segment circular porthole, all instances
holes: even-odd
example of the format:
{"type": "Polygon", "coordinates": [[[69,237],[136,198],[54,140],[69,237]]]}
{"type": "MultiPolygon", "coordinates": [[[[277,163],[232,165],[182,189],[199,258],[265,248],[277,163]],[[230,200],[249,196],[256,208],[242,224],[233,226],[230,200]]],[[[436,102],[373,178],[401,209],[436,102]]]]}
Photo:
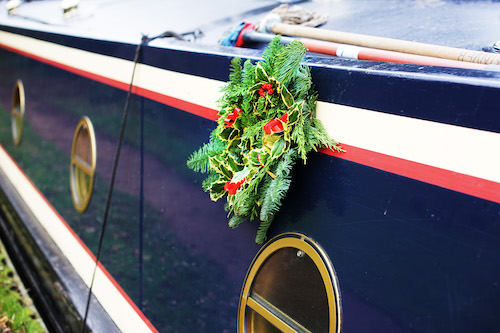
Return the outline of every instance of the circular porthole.
{"type": "Polygon", "coordinates": [[[271,240],[259,251],[252,263],[247,274],[241,295],[238,313],[238,332],[256,333],[293,332],[340,332],[340,295],[336,275],[332,265],[325,251],[315,242],[306,236],[295,233],[287,233],[278,236],[271,240]]]}
{"type": "Polygon", "coordinates": [[[22,138],[24,118],[25,108],[25,100],[24,87],[22,81],[18,80],[15,85],[14,88],[12,100],[11,115],[12,131],[13,141],[16,146],[20,144],[22,138]]]}
{"type": "Polygon", "coordinates": [[[96,165],[96,146],[94,130],[91,121],[87,116],[81,118],[75,131],[71,151],[70,182],[71,192],[74,205],[77,211],[84,212],[87,208],[89,204],[92,192],[96,165]]]}

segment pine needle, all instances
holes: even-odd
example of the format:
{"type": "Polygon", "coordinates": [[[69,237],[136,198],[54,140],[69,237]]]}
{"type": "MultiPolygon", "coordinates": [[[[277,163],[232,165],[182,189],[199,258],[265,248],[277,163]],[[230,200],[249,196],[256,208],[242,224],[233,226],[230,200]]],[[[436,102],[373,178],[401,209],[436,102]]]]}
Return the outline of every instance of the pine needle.
{"type": "Polygon", "coordinates": [[[281,43],[281,36],[277,35],[268,45],[266,49],[264,51],[262,55],[264,59],[265,63],[264,64],[264,68],[266,72],[271,73],[273,68],[276,67],[274,63],[276,59],[276,55],[280,53],[283,49],[284,47],[281,43]]]}
{"type": "Polygon", "coordinates": [[[229,221],[228,225],[233,229],[234,229],[240,225],[242,223],[248,219],[246,218],[248,217],[235,214],[229,221]]]}
{"type": "Polygon", "coordinates": [[[275,76],[282,84],[287,85],[296,74],[306,51],[305,46],[301,42],[294,40],[294,41],[281,50],[281,51],[278,55],[274,65],[274,71],[273,76],[275,76]]]}
{"type": "Polygon", "coordinates": [[[291,90],[292,95],[297,96],[298,100],[302,99],[309,93],[312,86],[312,83],[310,79],[310,71],[308,66],[302,63],[298,68],[296,78],[295,76],[291,90]]]}
{"type": "Polygon", "coordinates": [[[256,243],[259,244],[263,244],[267,239],[267,232],[272,222],[272,220],[268,221],[262,221],[259,226],[255,240],[256,243]]]}
{"type": "Polygon", "coordinates": [[[296,150],[292,148],[287,151],[283,156],[282,160],[278,163],[278,165],[276,169],[276,176],[280,178],[284,178],[289,177],[292,169],[295,163],[296,151],[296,150]]]}
{"type": "Polygon", "coordinates": [[[209,161],[209,156],[214,156],[223,151],[225,147],[221,141],[215,140],[210,140],[208,144],[203,145],[199,150],[191,154],[187,162],[188,167],[196,172],[206,173],[210,170],[209,161]]]}
{"type": "Polygon", "coordinates": [[[283,177],[277,177],[270,181],[265,193],[261,208],[260,219],[262,221],[270,221],[273,219],[274,215],[280,208],[282,199],[284,198],[287,192],[291,182],[291,180],[283,177]]]}
{"type": "Polygon", "coordinates": [[[248,216],[251,214],[252,208],[257,197],[257,194],[248,186],[236,194],[234,198],[233,209],[236,214],[243,216],[248,216]]]}
{"type": "Polygon", "coordinates": [[[234,57],[231,61],[229,80],[230,85],[238,85],[241,83],[243,75],[243,71],[241,65],[241,59],[238,57],[234,57]]]}
{"type": "Polygon", "coordinates": [[[255,80],[255,65],[250,61],[252,60],[246,60],[244,64],[243,73],[243,86],[247,87],[253,85],[253,84],[255,80]]]}

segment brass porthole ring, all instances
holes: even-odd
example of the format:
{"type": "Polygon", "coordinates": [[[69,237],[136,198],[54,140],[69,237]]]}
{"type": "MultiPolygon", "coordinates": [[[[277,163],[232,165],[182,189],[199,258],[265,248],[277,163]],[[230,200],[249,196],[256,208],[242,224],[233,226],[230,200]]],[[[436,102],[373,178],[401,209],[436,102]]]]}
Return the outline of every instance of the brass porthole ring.
{"type": "Polygon", "coordinates": [[[18,146],[21,142],[22,137],[24,120],[25,108],[25,97],[24,88],[23,84],[21,80],[17,80],[16,85],[15,83],[12,100],[11,114],[12,134],[14,145],[18,146]]]}
{"type": "Polygon", "coordinates": [[[75,209],[82,214],[89,205],[92,193],[96,166],[96,143],[94,130],[90,120],[87,116],[83,116],[80,120],[76,128],[74,135],[71,152],[70,177],[70,184],[72,197],[75,209]]]}
{"type": "Polygon", "coordinates": [[[247,273],[241,294],[238,312],[238,333],[260,333],[283,332],[287,333],[304,332],[329,332],[340,333],[341,325],[341,301],[338,280],[332,264],[328,256],[318,243],[303,234],[297,233],[286,233],[275,237],[266,244],[255,257],[247,273]]]}

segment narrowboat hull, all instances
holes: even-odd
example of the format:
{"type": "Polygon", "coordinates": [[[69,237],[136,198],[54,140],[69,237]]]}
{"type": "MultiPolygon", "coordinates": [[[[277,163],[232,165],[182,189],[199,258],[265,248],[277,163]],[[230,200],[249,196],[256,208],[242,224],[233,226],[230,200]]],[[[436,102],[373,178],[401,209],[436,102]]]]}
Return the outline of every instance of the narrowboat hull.
{"type": "MultiPolygon", "coordinates": [[[[216,125],[219,89],[227,80],[232,57],[261,60],[261,50],[229,48],[177,41],[143,46],[135,73],[130,108],[99,265],[95,261],[123,112],[132,74],[137,44],[79,36],[7,23],[0,21],[0,174],[2,237],[15,257],[49,326],[59,332],[79,331],[86,313],[88,287],[93,283],[93,297],[85,324],[88,331],[236,332],[241,289],[252,260],[261,247],[253,242],[258,224],[245,222],[235,230],[229,229],[223,201],[212,202],[201,186],[203,178],[186,167],[186,159],[205,142],[216,125]],[[75,211],[70,189],[69,173],[75,127],[84,115],[91,120],[95,131],[97,161],[91,202],[84,213],[75,211]],[[18,79],[23,82],[26,109],[22,139],[18,146],[12,141],[11,112],[13,87],[18,79]]],[[[499,72],[338,59],[312,55],[307,58],[319,97],[317,115],[346,152],[321,151],[310,155],[306,165],[296,165],[288,195],[269,232],[269,238],[289,232],[305,235],[321,246],[334,267],[340,298],[338,309],[342,332],[493,332],[498,330],[500,305],[500,169],[499,72]]]]}

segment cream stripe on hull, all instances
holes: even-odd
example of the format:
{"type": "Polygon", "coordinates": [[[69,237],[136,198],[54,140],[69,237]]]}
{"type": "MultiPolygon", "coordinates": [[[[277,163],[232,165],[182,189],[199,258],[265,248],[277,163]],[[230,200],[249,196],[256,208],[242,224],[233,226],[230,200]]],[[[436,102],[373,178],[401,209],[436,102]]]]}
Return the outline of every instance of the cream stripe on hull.
{"type": "MultiPolygon", "coordinates": [[[[29,180],[25,176],[2,147],[0,145],[0,167],[21,197],[25,200],[31,211],[54,241],[83,280],[89,287],[90,285],[95,264],[94,260],[71,232],[65,224],[55,212],[52,207],[48,205],[44,198],[29,180]]],[[[123,296],[120,291],[110,279],[106,275],[102,269],[98,267],[96,274],[93,288],[93,292],[95,296],[122,332],[150,332],[152,331],[140,316],[123,296]]]]}
{"type": "MultiPolygon", "coordinates": [[[[500,134],[496,133],[422,120],[325,102],[319,102],[317,116],[322,120],[331,136],[341,143],[431,166],[444,169],[487,180],[500,183],[500,155],[493,153],[500,144],[500,134]]],[[[0,43],[29,54],[33,54],[60,64],[126,84],[130,82],[133,62],[108,56],[101,55],[6,32],[0,32],[0,43]]],[[[166,70],[140,64],[137,69],[134,86],[211,109],[217,110],[216,101],[220,94],[220,88],[224,82],[166,70]]]]}
{"type": "Polygon", "coordinates": [[[500,183],[500,154],[495,153],[495,147],[500,147],[500,134],[496,133],[395,115],[388,114],[335,104],[319,102],[317,108],[317,115],[322,121],[330,135],[343,143],[375,152],[443,169],[495,182],[500,183]]]}

